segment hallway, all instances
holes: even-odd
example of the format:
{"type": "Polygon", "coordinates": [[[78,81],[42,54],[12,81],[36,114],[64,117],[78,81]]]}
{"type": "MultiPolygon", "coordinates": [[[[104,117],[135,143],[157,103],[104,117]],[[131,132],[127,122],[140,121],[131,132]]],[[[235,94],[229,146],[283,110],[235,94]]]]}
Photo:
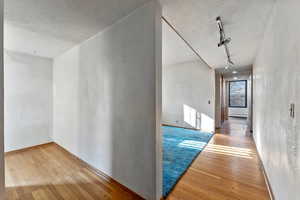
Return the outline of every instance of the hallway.
{"type": "Polygon", "coordinates": [[[139,199],[156,200],[299,200],[300,176],[300,43],[299,0],[259,0],[245,1],[231,0],[227,1],[213,0],[84,0],[0,0],[0,42],[2,46],[0,64],[0,200],[56,200],[128,200],[139,199]]]}
{"type": "Polygon", "coordinates": [[[239,118],[231,118],[226,122],[224,123],[222,129],[217,131],[208,145],[203,152],[199,155],[168,197],[168,200],[186,199],[193,200],[235,200],[239,199],[248,200],[258,200],[270,199],[265,182],[262,171],[260,167],[260,163],[252,137],[247,136],[247,124],[246,120],[239,118]]]}

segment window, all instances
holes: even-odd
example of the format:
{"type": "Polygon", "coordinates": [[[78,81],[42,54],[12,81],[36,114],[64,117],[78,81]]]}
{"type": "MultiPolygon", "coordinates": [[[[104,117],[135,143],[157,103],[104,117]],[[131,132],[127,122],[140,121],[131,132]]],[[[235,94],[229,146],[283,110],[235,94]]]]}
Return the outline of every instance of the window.
{"type": "Polygon", "coordinates": [[[237,81],[229,81],[229,107],[243,108],[247,108],[247,80],[241,80],[237,81]]]}

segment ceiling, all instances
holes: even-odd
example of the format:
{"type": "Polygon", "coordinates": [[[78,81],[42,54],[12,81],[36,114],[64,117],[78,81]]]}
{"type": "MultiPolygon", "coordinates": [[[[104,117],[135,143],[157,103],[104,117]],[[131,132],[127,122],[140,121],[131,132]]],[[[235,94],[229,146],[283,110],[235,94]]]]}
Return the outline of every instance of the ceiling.
{"type": "MultiPolygon", "coordinates": [[[[229,48],[233,61],[236,67],[244,67],[249,66],[253,63],[258,46],[262,40],[266,23],[275,0],[199,0],[160,0],[163,7],[163,15],[168,21],[183,37],[212,68],[224,68],[227,63],[226,55],[223,47],[218,48],[217,45],[219,38],[219,34],[216,22],[216,17],[221,16],[224,23],[224,28],[227,36],[232,38],[229,48]]],[[[180,48],[174,49],[176,45],[174,47],[171,51],[174,55],[165,63],[175,63],[180,62],[179,57],[183,61],[191,56],[181,57],[182,53],[180,48]]],[[[163,35],[163,40],[171,40],[163,43],[178,43],[171,37],[163,35]]],[[[172,46],[172,44],[167,45],[172,46]]]]}
{"type": "MultiPolygon", "coordinates": [[[[96,34],[150,0],[55,0],[5,0],[4,27],[4,47],[9,50],[22,52],[45,57],[53,58],[96,34]]],[[[219,48],[217,46],[219,35],[216,23],[215,18],[220,15],[224,21],[226,34],[232,38],[229,48],[236,67],[245,67],[249,66],[253,63],[257,48],[263,36],[265,24],[274,2],[273,0],[185,0],[160,0],[163,7],[163,16],[212,68],[223,68],[226,64],[226,56],[223,47],[219,48]]],[[[200,59],[195,54],[175,32],[171,29],[169,25],[163,22],[163,64],[168,65],[200,59]]]]}
{"type": "Polygon", "coordinates": [[[61,0],[5,0],[4,15],[4,36],[5,38],[4,43],[5,48],[10,50],[21,51],[46,57],[55,57],[66,50],[96,34],[119,19],[127,15],[135,9],[141,6],[149,0],[61,0]]]}
{"type": "Polygon", "coordinates": [[[192,61],[199,59],[196,55],[187,45],[176,33],[166,22],[162,20],[162,39],[163,37],[162,44],[162,62],[163,66],[165,66],[180,63],[192,61]]]}

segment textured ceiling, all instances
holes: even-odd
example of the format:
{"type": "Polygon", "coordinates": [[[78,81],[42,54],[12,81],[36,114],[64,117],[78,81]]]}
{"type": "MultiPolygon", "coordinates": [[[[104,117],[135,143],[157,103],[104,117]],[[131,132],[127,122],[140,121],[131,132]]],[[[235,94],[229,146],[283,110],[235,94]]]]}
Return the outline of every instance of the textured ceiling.
{"type": "MultiPolygon", "coordinates": [[[[89,38],[128,14],[138,7],[150,0],[5,0],[5,18],[4,45],[6,49],[48,57],[55,57],[77,44],[89,38]]],[[[237,66],[248,66],[252,64],[256,51],[258,45],[262,39],[266,20],[273,4],[273,0],[196,0],[160,0],[163,7],[163,15],[193,47],[209,65],[215,68],[223,68],[226,64],[226,59],[224,48],[218,48],[217,43],[219,38],[215,18],[220,15],[224,19],[226,35],[232,37],[232,41],[229,45],[233,60],[237,66]]],[[[163,23],[163,40],[164,64],[169,64],[189,61],[198,59],[186,45],[170,28],[167,24],[163,23]]]]}
{"type": "MultiPolygon", "coordinates": [[[[193,47],[210,66],[214,68],[223,68],[227,64],[226,59],[226,55],[223,47],[219,48],[217,46],[219,35],[215,19],[217,16],[221,16],[224,22],[226,35],[232,38],[232,40],[229,46],[233,61],[237,67],[242,67],[251,65],[253,63],[257,48],[263,37],[265,25],[275,0],[200,0],[160,0],[163,7],[163,15],[176,29],[193,47]]],[[[175,62],[179,62],[177,56],[173,55],[174,60],[167,61],[170,63],[175,62]]],[[[178,55],[181,55],[181,51],[178,47],[178,55]]],[[[173,48],[172,53],[177,53],[173,48]]],[[[167,42],[171,43],[172,41],[167,42]]]]}
{"type": "MultiPolygon", "coordinates": [[[[27,40],[26,42],[31,44],[30,51],[42,56],[53,57],[70,47],[85,40],[99,32],[119,19],[127,15],[135,9],[148,1],[149,0],[5,0],[4,14],[6,32],[5,37],[6,43],[4,45],[12,50],[19,50],[11,48],[22,48],[21,44],[11,44],[14,40],[13,36],[17,36],[12,33],[16,28],[19,32],[25,32],[26,37],[23,37],[23,40],[27,40]],[[37,44],[43,40],[44,44],[49,44],[49,47],[37,44]],[[53,49],[49,49],[49,52],[40,48],[55,48],[53,49]]],[[[18,35],[18,40],[22,40],[21,35],[18,35]]]]}
{"type": "Polygon", "coordinates": [[[196,55],[187,45],[173,30],[167,23],[162,20],[162,60],[163,66],[164,66],[181,63],[185,62],[192,61],[199,59],[196,55]]]}

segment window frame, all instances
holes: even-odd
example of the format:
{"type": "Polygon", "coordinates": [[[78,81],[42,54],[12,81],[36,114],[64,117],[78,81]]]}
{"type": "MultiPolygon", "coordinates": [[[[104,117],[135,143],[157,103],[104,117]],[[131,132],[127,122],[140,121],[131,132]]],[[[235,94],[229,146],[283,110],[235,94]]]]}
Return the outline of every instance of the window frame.
{"type": "Polygon", "coordinates": [[[231,108],[247,108],[248,105],[247,104],[248,99],[247,92],[248,87],[247,80],[231,80],[233,81],[229,81],[228,88],[229,86],[228,92],[229,90],[228,95],[228,106],[231,108]],[[245,84],[245,101],[244,105],[246,106],[235,106],[231,105],[230,96],[231,93],[230,89],[230,87],[231,89],[230,84],[234,82],[244,82],[245,84]]]}

